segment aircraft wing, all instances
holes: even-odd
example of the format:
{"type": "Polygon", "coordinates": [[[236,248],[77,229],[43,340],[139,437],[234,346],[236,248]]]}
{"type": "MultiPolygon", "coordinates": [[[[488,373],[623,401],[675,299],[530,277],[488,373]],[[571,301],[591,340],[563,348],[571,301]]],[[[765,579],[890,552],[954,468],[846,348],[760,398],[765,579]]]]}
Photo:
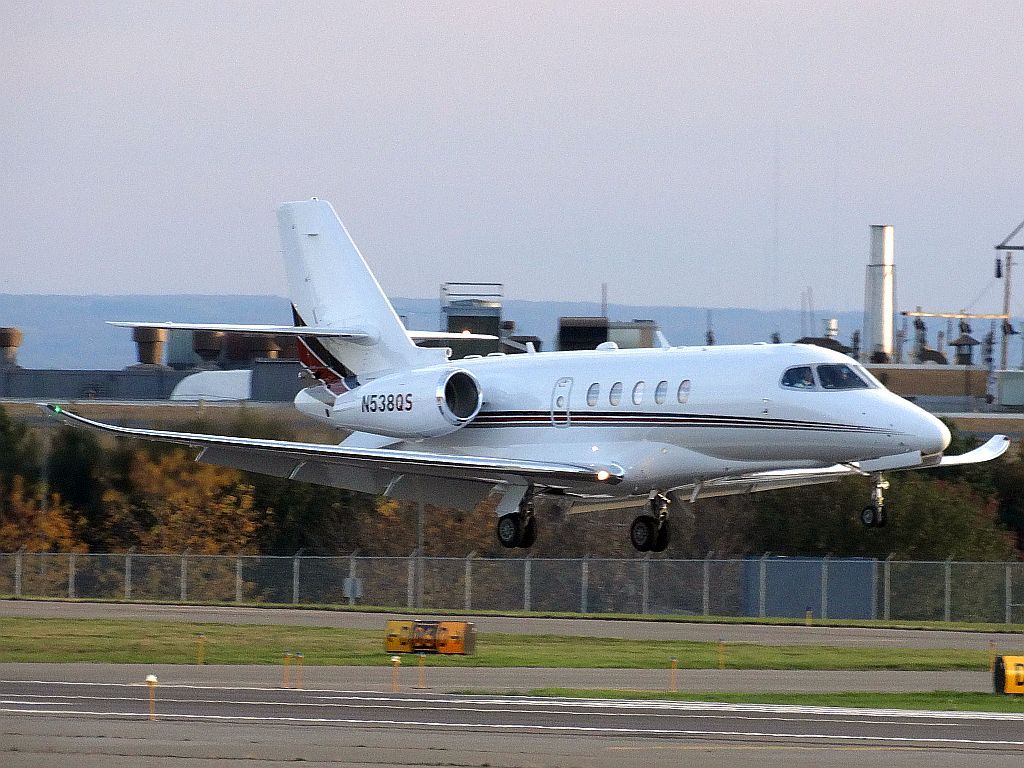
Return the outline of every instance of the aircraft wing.
{"type": "Polygon", "coordinates": [[[839,464],[828,467],[812,469],[794,469],[758,472],[735,476],[709,479],[700,484],[695,484],[673,489],[673,493],[681,497],[690,494],[701,498],[749,493],[827,483],[854,476],[863,476],[876,472],[964,465],[989,461],[999,457],[1009,448],[1010,440],[1006,435],[995,435],[984,444],[964,454],[942,457],[938,460],[934,457],[922,457],[918,454],[905,454],[857,463],[839,464]]]}
{"type": "MultiPolygon", "coordinates": [[[[249,335],[286,335],[319,338],[338,338],[357,343],[371,344],[377,341],[377,333],[365,328],[351,328],[320,326],[301,326],[254,324],[159,322],[109,321],[108,324],[119,327],[193,331],[207,331],[233,333],[249,335]]],[[[469,333],[455,333],[436,331],[406,331],[412,341],[425,340],[453,340],[457,339],[494,340],[498,338],[492,335],[469,333]]]]}
{"type": "Polygon", "coordinates": [[[71,424],[113,434],[203,448],[209,462],[246,468],[295,479],[326,476],[334,468],[347,468],[381,473],[397,477],[407,475],[500,484],[521,478],[550,487],[558,488],[577,483],[616,484],[623,479],[624,471],[617,465],[582,465],[531,460],[434,453],[424,451],[353,447],[264,439],[177,432],[119,426],[92,420],[70,412],[55,404],[40,404],[41,408],[71,424]],[[230,460],[218,461],[219,456],[230,460]]]}

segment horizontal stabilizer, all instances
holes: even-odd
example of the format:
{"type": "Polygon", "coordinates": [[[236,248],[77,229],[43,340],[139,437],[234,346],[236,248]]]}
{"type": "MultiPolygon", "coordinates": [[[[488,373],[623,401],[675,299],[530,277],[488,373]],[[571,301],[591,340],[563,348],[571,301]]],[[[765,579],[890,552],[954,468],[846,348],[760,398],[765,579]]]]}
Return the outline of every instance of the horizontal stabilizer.
{"type": "MultiPolygon", "coordinates": [[[[307,338],[336,338],[358,343],[375,344],[379,336],[368,329],[313,326],[294,326],[259,324],[203,323],[107,321],[111,325],[121,327],[192,331],[206,331],[232,333],[248,335],[289,335],[307,338]]],[[[409,338],[415,341],[422,340],[495,340],[499,337],[491,335],[470,333],[454,333],[435,331],[406,331],[409,338]]]]}
{"type": "Polygon", "coordinates": [[[426,340],[498,340],[497,336],[464,332],[421,331],[415,330],[410,330],[406,332],[413,341],[426,340]]]}
{"type": "Polygon", "coordinates": [[[108,321],[110,325],[121,327],[192,331],[204,331],[234,333],[249,335],[290,335],[304,337],[339,338],[357,342],[372,343],[376,342],[376,335],[366,329],[329,327],[278,325],[256,324],[153,322],[152,322],[108,321]]]}

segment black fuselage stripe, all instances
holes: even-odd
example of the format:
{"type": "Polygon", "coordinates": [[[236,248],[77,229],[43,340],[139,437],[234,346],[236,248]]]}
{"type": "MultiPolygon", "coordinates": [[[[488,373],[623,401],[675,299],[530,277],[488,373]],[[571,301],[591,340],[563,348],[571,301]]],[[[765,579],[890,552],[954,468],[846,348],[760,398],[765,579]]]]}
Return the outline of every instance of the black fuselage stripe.
{"type": "Polygon", "coordinates": [[[569,423],[588,426],[660,426],[689,427],[820,431],[876,434],[892,434],[895,430],[867,426],[754,417],[670,414],[582,413],[521,411],[481,413],[468,427],[499,427],[540,426],[569,423]]]}

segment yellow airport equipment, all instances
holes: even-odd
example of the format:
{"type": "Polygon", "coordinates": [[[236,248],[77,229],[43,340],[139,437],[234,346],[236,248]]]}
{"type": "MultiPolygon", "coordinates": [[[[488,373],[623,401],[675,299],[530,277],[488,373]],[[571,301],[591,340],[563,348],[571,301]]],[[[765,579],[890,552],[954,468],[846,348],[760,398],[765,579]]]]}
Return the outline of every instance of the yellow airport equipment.
{"type": "Polygon", "coordinates": [[[472,655],[475,651],[476,633],[473,623],[452,621],[425,621],[391,620],[386,623],[385,650],[390,653],[430,653],[472,655]]]}
{"type": "Polygon", "coordinates": [[[386,623],[385,651],[390,653],[401,652],[406,652],[411,653],[413,650],[413,630],[414,622],[403,620],[391,620],[386,623]]]}
{"type": "Polygon", "coordinates": [[[475,651],[476,632],[473,623],[450,621],[440,621],[438,627],[436,638],[437,652],[443,654],[450,654],[473,655],[475,651]]]}
{"type": "Polygon", "coordinates": [[[1011,694],[1024,694],[1024,656],[996,656],[994,672],[994,688],[996,693],[1011,694]]]}
{"type": "Polygon", "coordinates": [[[437,633],[440,622],[434,621],[415,621],[413,627],[413,649],[417,652],[437,652],[437,633]]]}

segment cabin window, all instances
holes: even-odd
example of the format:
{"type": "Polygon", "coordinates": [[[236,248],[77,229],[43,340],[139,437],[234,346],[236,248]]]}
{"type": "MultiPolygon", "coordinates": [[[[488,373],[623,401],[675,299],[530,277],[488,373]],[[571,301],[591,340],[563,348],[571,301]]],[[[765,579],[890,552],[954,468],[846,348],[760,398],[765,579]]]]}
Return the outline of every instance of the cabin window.
{"type": "Polygon", "coordinates": [[[668,382],[664,380],[659,382],[656,388],[654,397],[656,404],[660,405],[664,403],[666,399],[668,386],[668,382]]]}
{"type": "Polygon", "coordinates": [[[791,368],[785,371],[782,378],[781,383],[783,387],[802,389],[814,389],[816,385],[812,371],[811,366],[801,366],[791,368]]]}
{"type": "Polygon", "coordinates": [[[639,405],[642,403],[645,389],[645,382],[641,381],[636,383],[632,391],[632,401],[635,405],[639,405]]]}
{"type": "Polygon", "coordinates": [[[824,364],[817,366],[817,373],[823,389],[830,390],[840,390],[865,389],[870,387],[867,381],[859,376],[850,365],[842,364],[824,364]]]}
{"type": "Polygon", "coordinates": [[[609,401],[612,406],[620,405],[623,387],[622,382],[615,382],[612,386],[609,392],[609,401]]]}
{"type": "Polygon", "coordinates": [[[587,402],[588,406],[593,407],[597,405],[600,393],[600,387],[599,383],[593,383],[589,388],[587,394],[587,402]]]}
{"type": "Polygon", "coordinates": [[[690,392],[690,380],[687,379],[682,381],[677,391],[677,399],[680,404],[685,404],[688,400],[690,392]]]}

